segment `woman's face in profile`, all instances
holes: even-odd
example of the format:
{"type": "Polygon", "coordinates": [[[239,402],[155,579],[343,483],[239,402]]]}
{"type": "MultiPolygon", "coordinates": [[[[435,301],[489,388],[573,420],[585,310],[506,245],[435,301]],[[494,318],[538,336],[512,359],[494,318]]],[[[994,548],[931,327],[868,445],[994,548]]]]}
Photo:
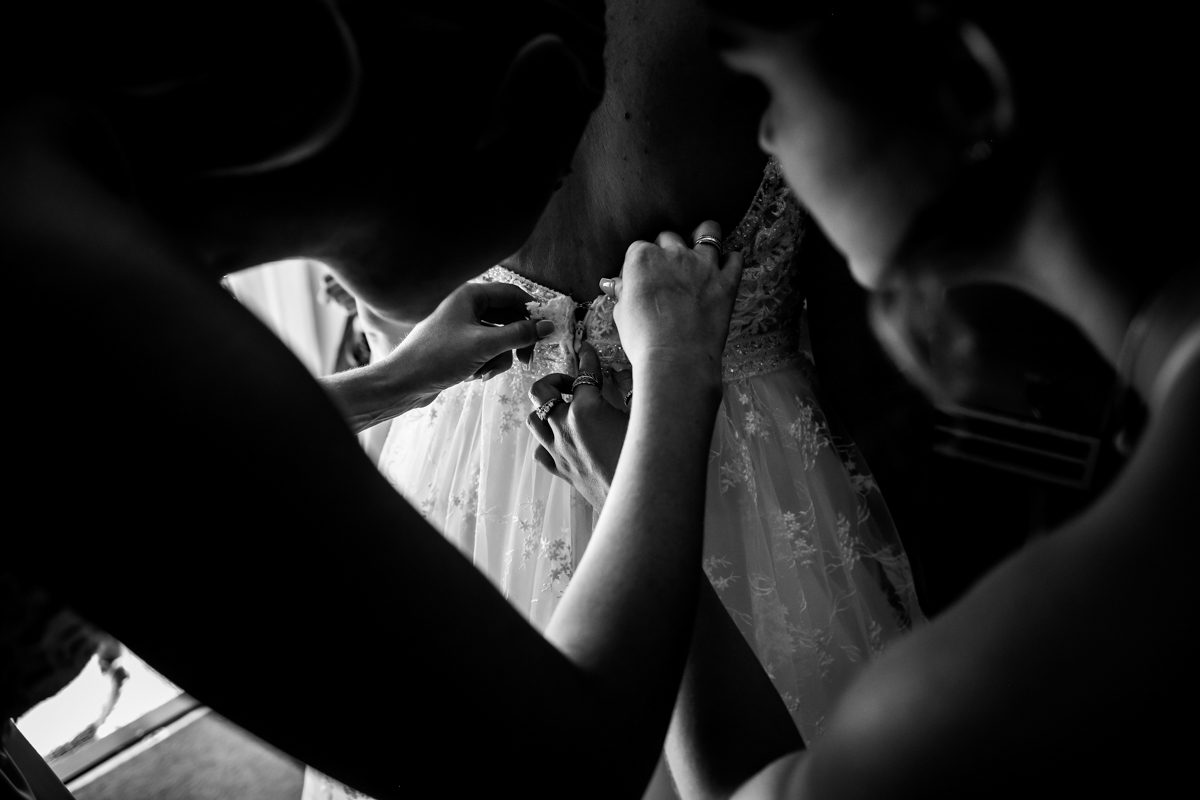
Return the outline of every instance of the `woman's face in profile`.
{"type": "Polygon", "coordinates": [[[759,79],[772,97],[762,116],[759,131],[760,147],[778,158],[789,183],[837,248],[847,257],[854,278],[867,289],[879,287],[917,215],[942,189],[947,165],[928,120],[917,111],[921,102],[906,103],[894,94],[912,91],[893,70],[902,68],[880,53],[855,51],[856,37],[843,31],[828,31],[826,22],[812,22],[785,32],[769,31],[726,20],[719,26],[722,58],[733,69],[759,79]]]}
{"type": "MultiPolygon", "coordinates": [[[[417,15],[405,6],[353,2],[340,5],[362,74],[345,125],[316,153],[279,168],[181,178],[165,168],[153,171],[153,211],[162,223],[192,244],[204,260],[223,273],[283,258],[308,257],[351,271],[360,290],[405,284],[405,291],[382,289],[389,297],[372,297],[384,310],[423,317],[453,287],[517,250],[537,221],[568,164],[602,89],[603,18],[584,14],[603,5],[581,0],[555,17],[547,0],[525,0],[483,14],[456,7],[417,15]]],[[[299,106],[307,101],[304,92],[289,84],[299,106]]],[[[290,70],[280,70],[280,81],[290,78],[290,70]]]]}

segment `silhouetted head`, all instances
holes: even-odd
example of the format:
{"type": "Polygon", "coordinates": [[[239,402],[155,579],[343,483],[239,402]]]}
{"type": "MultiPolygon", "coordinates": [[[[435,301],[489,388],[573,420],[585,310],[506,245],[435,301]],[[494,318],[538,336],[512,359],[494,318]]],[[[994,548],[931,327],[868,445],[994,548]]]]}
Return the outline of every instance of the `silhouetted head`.
{"type": "MultiPolygon", "coordinates": [[[[1136,9],[1093,3],[1013,0],[856,0],[780,3],[709,0],[718,17],[717,44],[730,66],[761,79],[773,97],[759,128],[762,146],[779,157],[789,181],[833,243],[846,255],[855,278],[883,298],[901,291],[926,296],[965,282],[1001,282],[1027,288],[1055,267],[1052,259],[1031,259],[1017,238],[1033,207],[1051,202],[1062,211],[1056,223],[1090,253],[1096,273],[1117,274],[1141,294],[1176,266],[1190,208],[1173,189],[1196,186],[1195,125],[1186,102],[1195,68],[1190,28],[1175,7],[1158,1],[1136,9]]],[[[904,304],[918,310],[924,301],[910,296],[904,304]]]]}
{"type": "MultiPolygon", "coordinates": [[[[440,265],[472,261],[488,266],[520,245],[565,171],[584,125],[602,92],[603,3],[592,0],[524,0],[514,3],[382,3],[351,0],[183,0],[170,3],[118,0],[102,3],[53,2],[26,3],[7,22],[4,88],[7,109],[55,102],[92,126],[92,134],[119,156],[105,168],[115,187],[191,244],[220,272],[289,256],[309,256],[344,265],[353,289],[390,292],[397,271],[412,270],[416,288],[440,265]]],[[[460,280],[476,268],[464,264],[454,272],[460,280]]]]}

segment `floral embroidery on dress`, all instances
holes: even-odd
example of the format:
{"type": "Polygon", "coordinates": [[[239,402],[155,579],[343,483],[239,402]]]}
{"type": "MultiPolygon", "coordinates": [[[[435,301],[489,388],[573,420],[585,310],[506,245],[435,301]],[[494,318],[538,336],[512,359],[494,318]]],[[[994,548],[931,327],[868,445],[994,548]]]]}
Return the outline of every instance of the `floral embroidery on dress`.
{"type": "Polygon", "coordinates": [[[749,446],[743,441],[737,441],[737,451],[732,458],[722,463],[720,467],[720,490],[723,494],[738,485],[744,485],[747,491],[752,497],[756,494],[755,477],[749,446]]]}
{"type": "Polygon", "coordinates": [[[756,409],[752,409],[744,413],[743,420],[743,424],[744,428],[749,435],[761,438],[770,438],[772,433],[767,416],[762,412],[756,409]]]}
{"type": "Polygon", "coordinates": [[[450,499],[451,506],[464,520],[464,527],[469,530],[474,528],[479,504],[480,468],[476,465],[466,488],[454,493],[450,499]]]}
{"type": "Polygon", "coordinates": [[[732,567],[732,562],[725,558],[717,556],[706,556],[702,562],[703,570],[716,591],[723,592],[737,580],[737,576],[732,574],[722,575],[717,574],[718,569],[728,569],[732,567]]]}
{"type": "Polygon", "coordinates": [[[816,523],[815,513],[811,507],[803,514],[792,511],[771,514],[770,523],[778,548],[775,559],[792,568],[812,565],[820,549],[812,539],[812,533],[816,523]]]}
{"type": "Polygon", "coordinates": [[[517,371],[510,369],[502,379],[506,382],[505,390],[495,394],[494,399],[502,408],[498,425],[498,431],[501,438],[505,438],[509,434],[516,430],[523,428],[528,410],[528,402],[523,396],[527,391],[517,371]]]}
{"type": "MultiPolygon", "coordinates": [[[[746,262],[734,307],[724,359],[726,380],[735,380],[795,365],[801,359],[811,363],[811,353],[803,320],[804,300],[790,263],[804,232],[806,215],[787,186],[777,162],[771,158],[753,202],[734,232],[725,241],[726,252],[741,252],[746,262]]],[[[555,333],[535,344],[528,372],[540,376],[554,371],[574,375],[578,342],[585,339],[594,346],[605,369],[629,369],[629,361],[622,350],[612,314],[616,302],[604,294],[585,304],[499,265],[487,271],[480,280],[514,283],[536,299],[528,304],[533,319],[551,319],[556,325],[555,333]],[[588,306],[581,325],[576,323],[575,312],[584,305],[588,306]]]]}
{"type": "Polygon", "coordinates": [[[773,580],[766,575],[757,574],[750,577],[751,596],[754,618],[756,622],[756,637],[761,657],[769,664],[779,661],[790,661],[796,652],[796,643],[788,617],[788,608],[780,600],[773,580]]]}
{"type": "MultiPolygon", "coordinates": [[[[808,221],[772,160],[744,219],[726,239],[726,251],[742,251],[745,263],[722,360],[724,400],[715,422],[710,452],[702,566],[708,581],[770,675],[806,740],[818,735],[827,710],[858,664],[920,618],[909,566],[875,482],[851,441],[837,439],[820,408],[796,252],[808,221]]],[[[518,364],[489,383],[472,382],[448,389],[428,408],[394,421],[387,449],[395,447],[386,470],[424,515],[462,548],[538,628],[547,624],[591,533],[594,517],[566,483],[550,476],[530,458],[537,445],[524,422],[533,409],[527,393],[534,380],[552,372],[574,373],[577,348],[584,339],[595,347],[606,370],[629,368],[613,318],[614,300],[602,294],[585,304],[498,265],[479,278],[518,285],[535,300],[528,306],[531,317],[553,319],[556,333],[535,344],[530,364],[518,364]],[[482,487],[476,467],[486,465],[482,487]]]]}
{"type": "Polygon", "coordinates": [[[551,568],[542,587],[543,592],[554,591],[556,596],[560,598],[573,574],[574,563],[571,545],[563,538],[549,538],[543,537],[539,540],[538,555],[549,561],[551,568]]]}
{"type": "Polygon", "coordinates": [[[821,450],[830,446],[831,441],[826,424],[812,405],[796,397],[795,401],[800,414],[787,426],[788,433],[800,449],[805,469],[812,469],[821,450]]]}
{"type": "Polygon", "coordinates": [[[433,513],[436,503],[433,494],[434,488],[432,482],[427,485],[427,493],[420,501],[418,507],[419,513],[427,520],[432,520],[433,513]]]}
{"type": "Polygon", "coordinates": [[[852,566],[858,561],[859,557],[857,542],[851,533],[851,525],[848,519],[842,512],[838,512],[836,519],[836,534],[842,565],[847,567],[852,566]]]}
{"type": "Polygon", "coordinates": [[[541,534],[544,523],[544,519],[546,504],[542,499],[537,499],[523,504],[522,509],[530,511],[528,515],[522,514],[516,518],[517,526],[523,535],[522,544],[522,562],[526,563],[537,555],[543,538],[541,534]]]}
{"type": "Polygon", "coordinates": [[[883,635],[883,629],[878,621],[873,619],[868,622],[868,637],[872,653],[876,653],[881,652],[884,646],[883,635]]]}

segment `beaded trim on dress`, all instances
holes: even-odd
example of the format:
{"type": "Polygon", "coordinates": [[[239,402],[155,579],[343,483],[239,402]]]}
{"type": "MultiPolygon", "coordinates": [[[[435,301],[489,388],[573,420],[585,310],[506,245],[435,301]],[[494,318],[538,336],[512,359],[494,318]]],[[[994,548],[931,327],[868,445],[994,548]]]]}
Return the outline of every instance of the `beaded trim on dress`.
{"type": "MultiPolygon", "coordinates": [[[[741,251],[745,264],[730,324],[730,332],[723,358],[724,381],[735,381],[785,368],[812,369],[812,358],[804,317],[804,301],[795,281],[792,260],[805,232],[805,214],[783,177],[776,159],[768,160],[761,183],[745,215],[726,240],[726,251],[741,251]]],[[[535,376],[555,372],[575,373],[575,350],[582,339],[592,344],[606,368],[625,369],[629,366],[612,318],[613,300],[602,294],[589,303],[562,302],[569,297],[502,266],[495,266],[481,276],[482,280],[509,283],[524,289],[556,324],[557,334],[536,345],[528,368],[535,376]],[[573,310],[585,304],[589,308],[581,324],[575,321],[573,310]]]]}

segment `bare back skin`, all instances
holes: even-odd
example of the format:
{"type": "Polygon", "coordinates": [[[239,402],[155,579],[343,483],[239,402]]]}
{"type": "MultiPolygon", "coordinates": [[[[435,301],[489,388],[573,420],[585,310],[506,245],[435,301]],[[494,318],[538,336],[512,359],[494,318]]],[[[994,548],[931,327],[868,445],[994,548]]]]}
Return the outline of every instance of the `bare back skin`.
{"type": "Polygon", "coordinates": [[[618,0],[607,5],[606,93],[587,126],[567,177],[524,246],[503,266],[584,302],[598,296],[597,280],[617,274],[629,243],[637,239],[653,240],[662,230],[692,230],[701,219],[715,219],[726,231],[734,229],[760,182],[765,157],[755,144],[756,123],[764,100],[761,88],[727,69],[708,45],[707,13],[697,4],[678,0],[652,3],[618,0]]]}

